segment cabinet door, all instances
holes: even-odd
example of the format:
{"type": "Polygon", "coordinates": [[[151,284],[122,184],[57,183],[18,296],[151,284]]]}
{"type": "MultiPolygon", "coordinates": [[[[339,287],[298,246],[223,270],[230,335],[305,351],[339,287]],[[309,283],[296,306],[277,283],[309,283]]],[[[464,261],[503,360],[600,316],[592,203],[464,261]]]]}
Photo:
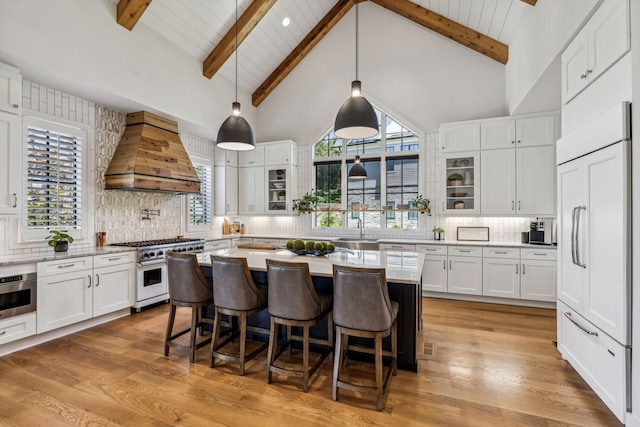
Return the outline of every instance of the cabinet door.
{"type": "Polygon", "coordinates": [[[481,123],[481,150],[514,147],[516,139],[516,125],[514,119],[505,119],[503,120],[494,120],[481,123]]]}
{"type": "Polygon", "coordinates": [[[449,256],[448,259],[449,268],[448,273],[448,292],[453,293],[480,295],[482,294],[482,258],[472,257],[467,257],[449,256]]]}
{"type": "Polygon", "coordinates": [[[240,189],[238,193],[239,214],[263,214],[265,207],[265,192],[264,167],[254,167],[252,168],[239,168],[238,179],[238,188],[240,189]]]}
{"type": "Polygon", "coordinates": [[[22,112],[22,77],[19,72],[5,68],[4,64],[0,64],[0,111],[5,111],[13,114],[20,115],[22,112]]]}
{"type": "Polygon", "coordinates": [[[93,304],[93,316],[97,316],[130,307],[134,304],[133,297],[136,270],[134,263],[115,265],[94,269],[93,304]]]}
{"type": "Polygon", "coordinates": [[[482,295],[487,296],[503,297],[508,298],[520,298],[520,286],[519,259],[495,258],[484,258],[482,272],[483,276],[482,289],[482,295]]]}
{"type": "Polygon", "coordinates": [[[526,260],[522,259],[521,264],[520,291],[520,298],[529,300],[555,302],[556,298],[557,268],[556,270],[556,261],[526,260]]]}
{"type": "MultiPolygon", "coordinates": [[[[516,172],[515,177],[517,201],[516,206],[516,213],[520,215],[556,215],[555,197],[556,187],[556,177],[555,146],[536,146],[534,147],[517,147],[516,152],[516,172]]],[[[486,195],[484,189],[482,194],[486,195]]]]}
{"type": "Polygon", "coordinates": [[[238,167],[238,152],[234,151],[227,150],[221,149],[216,147],[214,155],[214,166],[229,166],[238,167]]]}
{"type": "Polygon", "coordinates": [[[422,276],[422,290],[426,291],[447,292],[447,278],[448,274],[447,265],[447,256],[443,255],[425,255],[422,276]]]}
{"type": "Polygon", "coordinates": [[[296,164],[298,159],[293,159],[293,155],[292,142],[287,141],[285,142],[271,143],[267,143],[265,147],[265,166],[271,166],[287,164],[296,164]]]}
{"type": "Polygon", "coordinates": [[[587,71],[588,67],[588,38],[586,29],[583,29],[574,39],[564,51],[561,56],[561,69],[562,103],[565,104],[568,102],[584,88],[588,85],[587,71]]]}
{"type": "Polygon", "coordinates": [[[465,123],[463,124],[458,124],[444,125],[440,127],[439,136],[441,148],[442,152],[448,152],[471,151],[480,149],[480,123],[465,123]]]}
{"type": "Polygon", "coordinates": [[[237,168],[226,166],[214,166],[214,189],[214,211],[216,215],[233,215],[238,213],[238,177],[237,168]]]}
{"type": "Polygon", "coordinates": [[[37,333],[41,333],[92,318],[92,286],[93,282],[92,269],[70,273],[38,277],[37,310],[37,333]]]}
{"type": "Polygon", "coordinates": [[[461,215],[480,214],[480,153],[476,151],[474,152],[467,152],[444,154],[441,156],[444,166],[442,169],[442,180],[444,188],[443,192],[444,196],[442,206],[443,212],[450,215],[455,214],[461,215]]]}
{"type": "Polygon", "coordinates": [[[516,184],[514,179],[516,170],[516,151],[515,148],[481,151],[481,162],[482,166],[481,173],[481,213],[485,215],[506,214],[514,214],[516,207],[516,184]]]}
{"type": "Polygon", "coordinates": [[[516,145],[518,148],[523,147],[546,145],[554,145],[556,139],[555,128],[555,120],[554,116],[543,116],[539,117],[535,117],[518,119],[515,121],[516,137],[516,145]]]}
{"type": "Polygon", "coordinates": [[[605,71],[630,49],[630,39],[628,9],[628,0],[605,0],[587,24],[589,41],[589,65],[588,72],[589,82],[591,82],[605,71]]]}
{"type": "Polygon", "coordinates": [[[239,152],[238,159],[238,163],[240,167],[250,167],[263,166],[265,159],[265,150],[263,144],[256,144],[256,148],[252,150],[245,151],[239,152]]]}
{"type": "Polygon", "coordinates": [[[630,255],[628,246],[629,226],[629,184],[630,180],[628,158],[629,142],[625,141],[595,152],[583,158],[585,174],[585,209],[581,211],[578,246],[580,251],[579,257],[581,262],[585,264],[586,282],[583,304],[583,315],[619,342],[625,344],[629,341],[627,328],[629,315],[630,275],[628,268],[630,255]]]}
{"type": "Polygon", "coordinates": [[[20,212],[21,188],[21,181],[22,149],[23,145],[21,141],[21,117],[16,115],[0,112],[0,215],[4,215],[17,216],[20,212]]]}
{"type": "Polygon", "coordinates": [[[578,159],[558,166],[557,172],[558,188],[558,214],[557,233],[558,247],[557,251],[558,263],[558,298],[575,310],[581,310],[583,301],[583,269],[574,263],[575,258],[572,251],[575,246],[573,238],[576,209],[583,204],[583,187],[584,179],[582,165],[582,159],[578,159]]]}
{"type": "Polygon", "coordinates": [[[291,168],[287,165],[267,167],[265,169],[265,176],[268,187],[267,213],[283,214],[288,212],[290,204],[292,190],[291,188],[292,182],[290,174],[291,168]]]}

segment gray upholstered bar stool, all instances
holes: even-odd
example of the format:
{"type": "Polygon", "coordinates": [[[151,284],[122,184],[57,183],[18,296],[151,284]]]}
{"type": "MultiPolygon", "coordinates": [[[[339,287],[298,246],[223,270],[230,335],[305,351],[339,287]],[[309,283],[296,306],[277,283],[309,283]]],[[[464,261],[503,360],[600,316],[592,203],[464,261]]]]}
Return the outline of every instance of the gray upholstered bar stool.
{"type": "MultiPolygon", "coordinates": [[[[214,319],[213,336],[211,346],[210,366],[215,367],[215,357],[226,361],[239,362],[239,375],[245,375],[245,362],[251,359],[268,346],[264,343],[250,353],[246,355],[247,323],[248,317],[258,313],[267,307],[267,295],[256,286],[249,270],[246,258],[223,257],[211,255],[215,315],[214,319]],[[220,349],[230,342],[234,335],[233,331],[224,341],[220,342],[220,334],[223,314],[240,318],[240,348],[238,356],[220,352],[220,349]]],[[[252,331],[268,333],[267,329],[257,328],[251,328],[252,331]]]]}
{"type": "Polygon", "coordinates": [[[334,290],[334,304],[333,313],[336,330],[336,345],[334,361],[332,396],[334,401],[338,401],[338,387],[360,392],[376,392],[376,410],[381,411],[384,406],[383,397],[391,374],[395,375],[397,367],[397,330],[396,321],[399,304],[389,299],[385,270],[381,268],[363,268],[333,265],[334,290]],[[344,354],[349,351],[354,351],[374,354],[375,362],[375,386],[364,386],[342,381],[344,354]],[[374,350],[359,346],[349,345],[349,336],[369,338],[374,338],[374,350]],[[382,350],[382,339],[391,335],[391,352],[382,350]],[[391,356],[391,363],[383,379],[383,356],[391,356]]]}
{"type": "Polygon", "coordinates": [[[164,355],[168,356],[170,346],[177,347],[189,347],[191,363],[195,362],[195,354],[197,349],[207,344],[211,341],[210,337],[196,344],[197,327],[201,327],[203,323],[213,323],[212,319],[202,318],[201,309],[213,303],[212,286],[202,273],[195,254],[168,252],[167,257],[168,282],[170,301],[170,311],[164,345],[164,355]],[[173,335],[173,330],[177,306],[191,307],[192,311],[191,326],[173,335]],[[189,346],[173,341],[177,338],[189,332],[191,332],[189,346]]]}
{"type": "Polygon", "coordinates": [[[309,379],[332,351],[333,347],[332,295],[319,294],[315,291],[309,270],[308,263],[292,263],[266,259],[269,289],[268,296],[268,304],[270,316],[270,330],[269,347],[267,361],[267,383],[271,383],[272,373],[284,374],[303,378],[303,390],[307,393],[309,379]],[[301,370],[279,367],[275,365],[276,361],[288,347],[292,346],[292,340],[300,340],[300,337],[293,337],[290,332],[290,327],[302,327],[303,366],[301,370]],[[310,328],[327,317],[328,331],[326,340],[310,338],[310,328]],[[320,344],[328,347],[319,357],[310,368],[309,343],[320,344]],[[285,325],[287,329],[287,343],[278,350],[278,325],[285,325]]]}

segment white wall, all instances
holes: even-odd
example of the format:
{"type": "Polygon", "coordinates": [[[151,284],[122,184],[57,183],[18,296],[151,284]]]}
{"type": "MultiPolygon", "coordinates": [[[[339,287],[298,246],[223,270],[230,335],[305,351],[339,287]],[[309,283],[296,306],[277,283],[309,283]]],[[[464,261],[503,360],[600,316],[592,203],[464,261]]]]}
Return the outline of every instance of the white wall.
{"type": "MultiPolygon", "coordinates": [[[[526,97],[531,96],[539,97],[541,93],[536,86],[547,70],[574,35],[585,20],[602,0],[539,0],[531,12],[525,15],[518,31],[509,45],[509,60],[506,66],[506,104],[510,114],[519,114],[532,111],[528,108],[519,108],[522,103],[533,102],[526,97]]],[[[560,77],[558,68],[556,84],[559,90],[560,77]]],[[[537,99],[533,104],[539,106],[540,102],[550,102],[537,99]]],[[[546,105],[544,109],[558,109],[559,105],[555,107],[546,105]]],[[[547,87],[550,81],[546,81],[547,87]]]]}
{"type": "MultiPolygon", "coordinates": [[[[183,52],[141,23],[130,32],[115,22],[116,5],[108,0],[59,0],[55,1],[27,0],[14,1],[0,0],[0,60],[20,68],[25,78],[127,112],[135,111],[143,108],[178,120],[182,131],[191,130],[214,139],[218,128],[231,111],[231,104],[234,99],[233,83],[222,77],[216,76],[211,81],[202,76],[202,64],[183,52]]],[[[255,124],[256,110],[251,106],[250,94],[240,92],[238,97],[243,106],[243,113],[251,124],[255,124]]]]}
{"type": "MultiPolygon", "coordinates": [[[[418,132],[437,131],[440,123],[505,115],[504,66],[468,48],[436,34],[398,15],[370,2],[359,4],[359,77],[362,82],[364,95],[374,104],[418,132]]],[[[257,134],[258,141],[292,139],[301,144],[313,143],[332,127],[338,109],[349,95],[351,82],[355,77],[355,10],[352,9],[328,34],[259,107],[257,134]]]]}

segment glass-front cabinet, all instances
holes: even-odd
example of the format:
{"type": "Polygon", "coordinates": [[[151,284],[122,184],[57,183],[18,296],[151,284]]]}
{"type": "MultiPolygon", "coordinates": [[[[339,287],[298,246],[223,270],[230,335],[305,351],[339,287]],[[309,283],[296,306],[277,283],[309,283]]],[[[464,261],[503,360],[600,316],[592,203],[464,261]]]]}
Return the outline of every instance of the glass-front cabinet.
{"type": "Polygon", "coordinates": [[[470,152],[446,153],[441,153],[444,167],[442,168],[444,175],[442,178],[442,188],[444,188],[442,195],[442,212],[447,214],[460,215],[480,214],[480,188],[479,184],[480,172],[479,151],[472,151],[470,152]]]}
{"type": "Polygon", "coordinates": [[[276,214],[281,214],[291,212],[292,204],[292,199],[296,191],[296,169],[295,165],[282,165],[280,166],[265,167],[265,175],[267,187],[267,213],[276,214]]]}

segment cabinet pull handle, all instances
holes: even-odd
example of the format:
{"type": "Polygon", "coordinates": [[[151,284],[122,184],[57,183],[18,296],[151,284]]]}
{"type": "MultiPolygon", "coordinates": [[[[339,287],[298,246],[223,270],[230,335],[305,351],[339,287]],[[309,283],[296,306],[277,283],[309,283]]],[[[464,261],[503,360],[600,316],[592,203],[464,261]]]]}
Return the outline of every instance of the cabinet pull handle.
{"type": "Polygon", "coordinates": [[[571,223],[571,247],[572,263],[577,265],[576,256],[576,212],[578,208],[574,207],[572,210],[571,223]]]}
{"type": "Polygon", "coordinates": [[[0,332],[0,336],[5,335],[7,331],[5,330],[1,331],[0,332]]]}
{"type": "Polygon", "coordinates": [[[516,263],[515,266],[515,273],[518,274],[518,263],[516,263]]]}
{"type": "Polygon", "coordinates": [[[506,255],[508,253],[505,251],[495,251],[495,254],[502,254],[506,255]]]}
{"type": "Polygon", "coordinates": [[[19,104],[13,104],[13,108],[19,108],[19,104]]]}
{"type": "Polygon", "coordinates": [[[452,268],[451,264],[452,262],[453,261],[449,260],[449,270],[453,269],[452,268]]]}
{"type": "Polygon", "coordinates": [[[519,199],[518,204],[518,211],[522,210],[521,209],[521,202],[519,199]]]}
{"type": "Polygon", "coordinates": [[[515,142],[516,141],[512,140],[511,143],[514,144],[515,142]]]}
{"type": "Polygon", "coordinates": [[[587,69],[586,73],[589,74],[591,74],[593,70],[591,69],[587,69]]]}
{"type": "Polygon", "coordinates": [[[514,202],[512,199],[512,205],[511,210],[513,211],[515,208],[514,202]]]}
{"type": "Polygon", "coordinates": [[[75,263],[71,264],[59,265],[56,267],[60,269],[65,268],[69,268],[75,266],[75,263]]]}
{"type": "Polygon", "coordinates": [[[525,275],[525,265],[523,262],[522,267],[522,275],[525,275]]]}
{"type": "Polygon", "coordinates": [[[88,287],[89,288],[91,288],[92,284],[92,279],[91,275],[88,275],[89,282],[88,287]]]}
{"type": "Polygon", "coordinates": [[[108,258],[108,261],[116,261],[121,259],[123,257],[115,257],[111,258],[108,258]]]}
{"type": "Polygon", "coordinates": [[[447,270],[446,269],[446,260],[443,260],[443,269],[447,270]]]}
{"type": "Polygon", "coordinates": [[[584,79],[587,78],[588,74],[586,71],[585,74],[581,74],[580,77],[580,79],[584,79]]]}
{"type": "Polygon", "coordinates": [[[589,335],[598,336],[598,332],[596,331],[592,331],[587,328],[579,323],[573,318],[571,313],[569,312],[563,312],[564,316],[577,326],[578,328],[582,330],[589,335]]]}
{"type": "Polygon", "coordinates": [[[426,251],[435,251],[438,249],[434,248],[425,248],[426,251]]]}
{"type": "Polygon", "coordinates": [[[533,253],[534,256],[546,256],[549,254],[545,253],[533,253]]]}
{"type": "Polygon", "coordinates": [[[442,209],[444,212],[445,208],[445,203],[443,200],[442,205],[442,209]]]}
{"type": "Polygon", "coordinates": [[[580,245],[578,240],[578,236],[580,225],[581,211],[586,211],[586,206],[578,206],[576,212],[576,232],[575,236],[576,246],[575,250],[576,256],[576,264],[584,269],[588,266],[581,261],[580,251],[580,245]]]}
{"type": "Polygon", "coordinates": [[[470,250],[459,250],[459,252],[464,253],[470,253],[470,250]]]}
{"type": "Polygon", "coordinates": [[[18,199],[17,198],[17,194],[15,193],[13,193],[14,200],[13,207],[15,208],[17,207],[17,203],[18,199]]]}
{"type": "Polygon", "coordinates": [[[99,285],[99,274],[96,274],[96,280],[95,287],[98,287],[99,285]]]}

